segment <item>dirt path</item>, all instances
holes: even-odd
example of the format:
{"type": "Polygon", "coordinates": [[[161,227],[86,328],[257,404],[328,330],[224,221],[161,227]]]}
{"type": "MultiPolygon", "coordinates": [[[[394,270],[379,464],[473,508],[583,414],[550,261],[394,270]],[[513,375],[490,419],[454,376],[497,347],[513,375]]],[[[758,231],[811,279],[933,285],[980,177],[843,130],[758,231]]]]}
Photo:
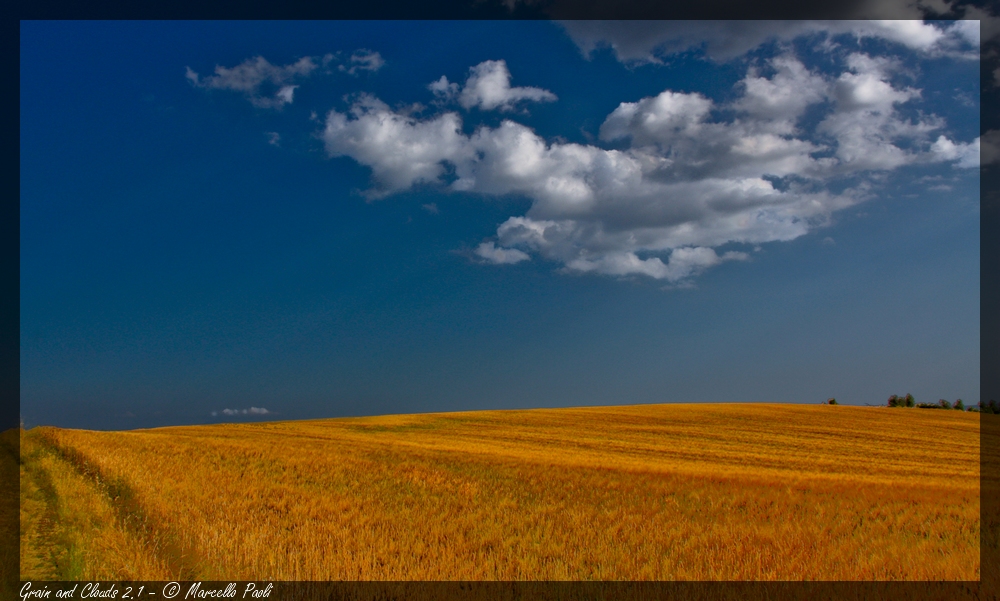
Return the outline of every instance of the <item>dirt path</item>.
{"type": "Polygon", "coordinates": [[[79,576],[78,555],[69,543],[66,534],[60,526],[60,500],[48,472],[42,465],[41,456],[47,452],[32,440],[22,440],[22,453],[20,463],[20,553],[21,579],[60,579],[71,580],[79,576]]]}
{"type": "Polygon", "coordinates": [[[22,439],[20,471],[21,557],[21,579],[49,580],[114,579],[192,579],[199,575],[196,553],[181,551],[174,542],[177,537],[145,512],[128,483],[118,479],[109,479],[95,469],[85,457],[72,448],[63,448],[44,436],[29,431],[22,439]]]}

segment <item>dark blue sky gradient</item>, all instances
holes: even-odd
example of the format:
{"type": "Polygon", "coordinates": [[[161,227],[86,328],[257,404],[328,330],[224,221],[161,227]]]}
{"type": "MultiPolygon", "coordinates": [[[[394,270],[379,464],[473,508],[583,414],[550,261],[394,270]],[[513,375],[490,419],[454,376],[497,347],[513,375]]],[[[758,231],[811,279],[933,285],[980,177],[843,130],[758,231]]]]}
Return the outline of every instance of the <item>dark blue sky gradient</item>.
{"type": "MultiPolygon", "coordinates": [[[[750,261],[724,263],[695,278],[693,289],[667,289],[653,278],[563,274],[557,264],[539,259],[514,265],[485,265],[471,259],[471,250],[511,215],[523,215],[532,202],[525,198],[452,193],[427,185],[371,202],[360,193],[371,186],[371,170],[346,157],[327,159],[309,112],[346,111],[345,95],[370,92],[392,106],[433,100],[425,86],[442,75],[460,83],[470,67],[488,59],[505,59],[516,85],[546,88],[560,98],[513,117],[547,139],[592,143],[604,118],[620,104],[671,89],[725,99],[747,70],[744,59],[718,65],[696,52],[677,56],[667,65],[624,66],[605,50],[586,60],[560,25],[534,22],[193,23],[21,23],[21,411],[28,425],[120,429],[236,419],[210,413],[228,408],[266,407],[271,419],[482,409],[672,402],[820,402],[831,396],[846,404],[883,403],[888,395],[911,392],[922,402],[943,398],[979,402],[979,179],[945,165],[899,168],[864,203],[834,214],[833,223],[792,241],[763,244],[750,261]],[[377,50],[387,62],[380,71],[354,78],[341,73],[311,78],[281,112],[254,108],[238,93],[195,89],[183,76],[186,65],[204,75],[259,55],[280,66],[303,56],[360,49],[377,50]],[[936,191],[916,181],[927,174],[950,178],[951,191],[936,191]],[[280,148],[267,143],[271,131],[281,133],[280,148]]],[[[923,89],[922,110],[944,117],[949,135],[967,141],[978,133],[978,63],[917,58],[913,85],[923,89]],[[956,90],[977,101],[975,107],[961,107],[956,90]]],[[[466,134],[481,122],[494,127],[505,114],[463,112],[466,134]]]]}

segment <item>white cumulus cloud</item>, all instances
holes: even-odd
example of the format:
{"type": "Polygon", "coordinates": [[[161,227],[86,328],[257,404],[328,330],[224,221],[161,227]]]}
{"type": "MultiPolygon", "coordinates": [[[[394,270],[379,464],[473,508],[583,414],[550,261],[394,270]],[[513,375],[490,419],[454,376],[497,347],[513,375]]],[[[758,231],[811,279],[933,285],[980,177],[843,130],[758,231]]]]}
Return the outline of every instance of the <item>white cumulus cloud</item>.
{"type": "MultiPolygon", "coordinates": [[[[981,138],[976,138],[973,142],[965,144],[960,143],[956,144],[942,135],[936,141],[931,147],[932,152],[945,161],[954,161],[955,166],[961,168],[978,168],[981,163],[980,157],[981,153],[981,138]]],[[[995,157],[989,156],[988,158],[995,160],[995,157]]],[[[996,151],[991,151],[991,155],[996,151]]]]}
{"type": "Polygon", "coordinates": [[[449,82],[446,76],[442,75],[439,79],[433,82],[426,87],[439,99],[444,100],[450,100],[454,98],[458,95],[460,88],[458,84],[456,83],[449,82]]]}
{"type": "Polygon", "coordinates": [[[897,109],[899,105],[920,97],[920,91],[912,88],[896,88],[888,80],[893,63],[856,52],[848,57],[849,71],[843,73],[833,82],[832,93],[836,103],[836,109],[819,124],[818,131],[833,136],[837,143],[836,155],[841,161],[840,170],[888,170],[907,164],[934,159],[935,155],[929,155],[920,150],[905,150],[900,142],[925,142],[929,134],[943,125],[941,120],[932,116],[909,120],[901,117],[897,109]]]}
{"type": "Polygon", "coordinates": [[[794,132],[794,123],[803,113],[807,106],[824,100],[828,92],[828,82],[822,77],[808,71],[802,63],[790,55],[782,55],[769,60],[769,66],[775,70],[775,74],[769,78],[759,75],[758,69],[752,69],[742,81],[744,93],[741,99],[736,103],[735,108],[772,127],[775,133],[789,134],[794,132]]]}
{"type": "Polygon", "coordinates": [[[713,249],[704,247],[682,247],[672,250],[667,264],[657,257],[641,259],[633,252],[610,252],[593,260],[581,257],[566,263],[566,269],[584,272],[593,272],[610,275],[622,275],[639,274],[675,282],[699,273],[726,260],[745,260],[749,257],[745,253],[729,252],[720,257],[713,249]]]}
{"type": "Polygon", "coordinates": [[[504,60],[489,60],[470,68],[470,73],[463,87],[451,82],[444,76],[428,85],[428,89],[432,91],[438,99],[444,101],[457,100],[460,105],[467,110],[477,107],[482,110],[499,110],[503,112],[513,111],[521,101],[544,102],[556,101],[557,97],[549,91],[534,87],[510,87],[511,75],[504,60]]]}
{"type": "MultiPolygon", "coordinates": [[[[561,265],[564,271],[618,276],[641,275],[682,285],[691,278],[726,261],[747,260],[745,252],[716,250],[723,246],[792,240],[828,223],[833,213],[871,197],[865,174],[910,164],[950,161],[961,168],[978,161],[980,142],[953,142],[939,133],[933,142],[931,136],[944,122],[930,114],[904,119],[898,108],[919,97],[921,91],[892,84],[893,62],[854,53],[841,74],[825,75],[811,72],[792,55],[783,55],[749,71],[736,87],[737,99],[720,106],[702,94],[665,90],[657,95],[621,102],[600,125],[600,145],[548,141],[528,127],[510,119],[464,134],[460,115],[449,111],[422,118],[393,109],[372,96],[360,96],[346,113],[330,111],[322,134],[329,156],[347,156],[372,169],[373,196],[382,196],[423,184],[490,196],[517,195],[531,199],[531,209],[498,225],[495,237],[482,241],[473,253],[488,263],[508,264],[526,261],[534,255],[561,265]],[[803,125],[802,116],[816,104],[826,113],[816,125],[803,125]]],[[[466,92],[442,77],[430,89],[457,99],[466,92]]]]}
{"type": "Polygon", "coordinates": [[[370,193],[376,197],[408,188],[417,183],[437,181],[444,172],[443,161],[456,162],[467,149],[467,139],[460,133],[461,121],[457,114],[445,113],[429,120],[420,121],[413,117],[394,112],[386,104],[371,96],[362,95],[352,107],[349,116],[332,110],[328,115],[323,136],[328,154],[332,157],[346,155],[373,169],[373,174],[380,187],[370,193]]]}

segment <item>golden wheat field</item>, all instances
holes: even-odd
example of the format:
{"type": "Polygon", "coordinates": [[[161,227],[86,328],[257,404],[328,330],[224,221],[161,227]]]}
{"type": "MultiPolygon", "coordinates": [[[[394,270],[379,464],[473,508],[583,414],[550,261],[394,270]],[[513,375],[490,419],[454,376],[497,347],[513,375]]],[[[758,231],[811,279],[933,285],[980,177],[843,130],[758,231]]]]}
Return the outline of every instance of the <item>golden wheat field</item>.
{"type": "Polygon", "coordinates": [[[34,428],[21,436],[21,579],[487,580],[977,580],[980,576],[980,415],[964,412],[820,405],[690,404],[425,414],[308,421],[180,427],[118,432],[34,428]]]}

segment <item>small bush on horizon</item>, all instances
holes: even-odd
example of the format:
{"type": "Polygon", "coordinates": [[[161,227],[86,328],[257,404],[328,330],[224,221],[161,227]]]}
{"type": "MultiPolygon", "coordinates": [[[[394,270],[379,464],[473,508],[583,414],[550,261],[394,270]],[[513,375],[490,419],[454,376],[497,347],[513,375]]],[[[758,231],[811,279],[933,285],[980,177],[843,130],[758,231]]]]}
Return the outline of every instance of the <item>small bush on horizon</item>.
{"type": "Polygon", "coordinates": [[[939,399],[938,405],[939,403],[940,408],[947,409],[952,409],[952,406],[950,402],[945,399],[939,399]]]}
{"type": "Polygon", "coordinates": [[[827,400],[827,404],[832,405],[838,405],[838,403],[835,398],[830,398],[827,400]]]}
{"type": "Polygon", "coordinates": [[[891,395],[887,402],[887,407],[914,407],[915,405],[914,397],[909,392],[904,397],[900,397],[897,395],[891,395]]]}
{"type": "Polygon", "coordinates": [[[955,403],[954,405],[954,409],[962,411],[966,410],[963,402],[962,399],[958,399],[955,403]]]}

